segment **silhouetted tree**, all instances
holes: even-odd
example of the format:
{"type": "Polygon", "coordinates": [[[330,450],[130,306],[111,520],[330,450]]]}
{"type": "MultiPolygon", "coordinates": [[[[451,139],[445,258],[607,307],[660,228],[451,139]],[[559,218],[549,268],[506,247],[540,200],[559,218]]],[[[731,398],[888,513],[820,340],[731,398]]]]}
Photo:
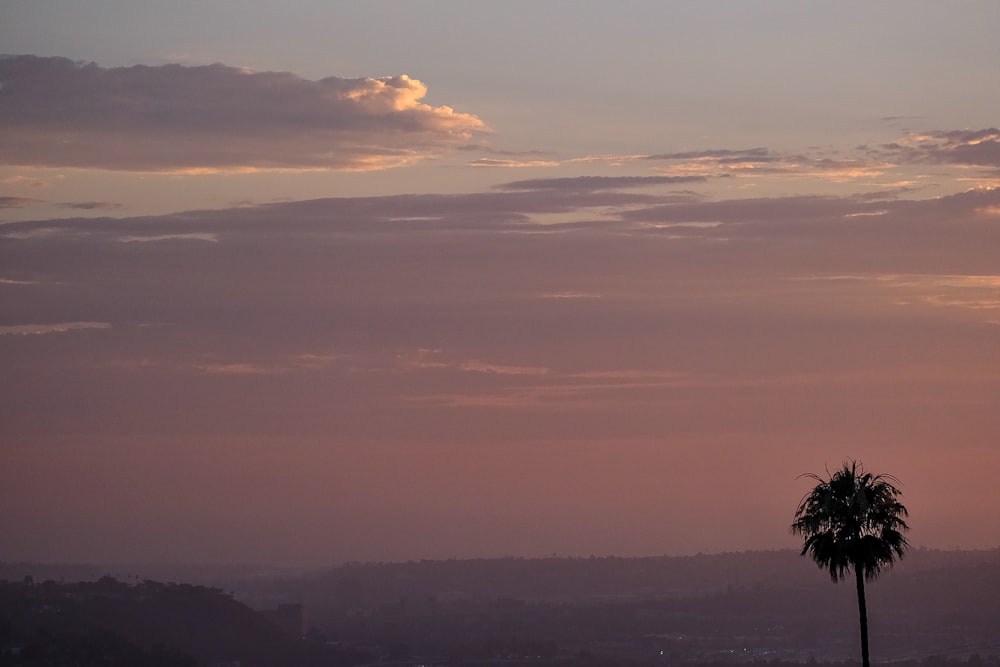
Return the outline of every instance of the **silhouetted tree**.
{"type": "Polygon", "coordinates": [[[825,479],[811,473],[803,475],[816,481],[816,486],[803,497],[796,511],[790,531],[805,537],[802,555],[809,555],[820,568],[828,570],[834,582],[844,579],[851,570],[855,575],[859,608],[863,667],[869,667],[868,623],[864,583],[878,578],[883,568],[891,567],[896,558],[902,558],[909,544],[903,534],[909,527],[904,519],[909,513],[899,501],[898,479],[889,475],[874,475],[865,471],[861,463],[851,460],[825,479]]]}

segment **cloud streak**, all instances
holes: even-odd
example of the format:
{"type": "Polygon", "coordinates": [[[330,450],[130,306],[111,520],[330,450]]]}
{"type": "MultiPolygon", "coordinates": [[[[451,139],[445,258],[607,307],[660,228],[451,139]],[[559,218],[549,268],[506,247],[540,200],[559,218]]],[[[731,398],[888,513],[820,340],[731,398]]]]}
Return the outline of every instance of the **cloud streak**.
{"type": "Polygon", "coordinates": [[[20,208],[39,203],[42,201],[34,198],[21,197],[17,196],[0,196],[0,208],[20,208]]]}
{"type": "Polygon", "coordinates": [[[59,208],[78,210],[112,210],[122,208],[122,204],[117,202],[97,201],[81,201],[77,202],[60,202],[55,205],[59,208]]]}
{"type": "Polygon", "coordinates": [[[0,137],[0,160],[9,165],[52,167],[80,167],[134,171],[317,169],[370,170],[399,166],[436,156],[488,129],[484,122],[474,115],[420,102],[428,92],[424,83],[406,76],[350,79],[331,77],[312,82],[287,72],[254,72],[219,64],[195,67],[175,65],[110,68],[58,58],[7,56],[0,59],[0,122],[6,130],[0,137]]]}
{"type": "Polygon", "coordinates": [[[546,190],[583,191],[597,191],[644,187],[662,185],[687,184],[704,182],[708,179],[703,176],[582,176],[574,177],[521,180],[502,184],[496,187],[502,190],[546,190]]]}
{"type": "Polygon", "coordinates": [[[470,166],[477,167],[504,168],[550,167],[559,165],[558,162],[547,160],[522,160],[507,158],[487,158],[479,158],[468,163],[470,166]]]}
{"type": "Polygon", "coordinates": [[[110,323],[100,322],[87,322],[67,322],[51,324],[27,324],[0,326],[0,335],[38,335],[56,333],[64,333],[74,331],[98,329],[107,329],[111,327],[110,323]]]}
{"type": "Polygon", "coordinates": [[[982,168],[995,175],[1000,175],[1000,129],[991,127],[977,130],[938,130],[921,133],[908,133],[897,141],[883,144],[875,148],[869,149],[869,154],[876,157],[914,164],[952,165],[961,167],[982,168]]]}

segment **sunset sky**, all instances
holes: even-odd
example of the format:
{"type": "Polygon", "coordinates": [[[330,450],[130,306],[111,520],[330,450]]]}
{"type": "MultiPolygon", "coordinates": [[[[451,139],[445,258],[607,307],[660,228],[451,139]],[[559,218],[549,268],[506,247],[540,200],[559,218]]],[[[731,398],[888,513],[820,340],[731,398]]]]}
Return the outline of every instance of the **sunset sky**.
{"type": "Polygon", "coordinates": [[[238,562],[317,566],[357,560],[493,556],[674,554],[796,547],[787,527],[809,481],[796,477],[853,459],[900,478],[917,547],[1000,547],[1000,43],[998,2],[765,2],[403,1],[0,2],[0,232],[0,560],[238,562]]]}

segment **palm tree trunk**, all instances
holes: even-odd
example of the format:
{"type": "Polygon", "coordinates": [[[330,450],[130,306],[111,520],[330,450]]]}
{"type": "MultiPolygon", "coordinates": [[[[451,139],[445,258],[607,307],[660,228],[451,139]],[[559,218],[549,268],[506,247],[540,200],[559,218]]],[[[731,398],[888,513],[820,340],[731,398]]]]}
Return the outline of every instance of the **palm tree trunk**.
{"type": "Polygon", "coordinates": [[[862,667],[870,667],[869,652],[868,629],[868,623],[864,583],[864,575],[861,568],[855,565],[856,580],[859,610],[860,620],[861,640],[862,658],[862,667]]]}

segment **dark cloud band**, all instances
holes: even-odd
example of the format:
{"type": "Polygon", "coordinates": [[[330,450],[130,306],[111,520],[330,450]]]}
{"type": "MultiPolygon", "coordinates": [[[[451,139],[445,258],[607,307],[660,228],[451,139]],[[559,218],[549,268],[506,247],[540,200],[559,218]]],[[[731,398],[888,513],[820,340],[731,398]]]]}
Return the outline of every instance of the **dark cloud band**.
{"type": "Polygon", "coordinates": [[[174,171],[196,169],[335,169],[368,170],[392,167],[436,155],[444,149],[465,142],[487,126],[476,116],[422,103],[427,86],[407,76],[348,79],[329,77],[314,82],[286,72],[254,72],[218,64],[196,67],[175,66],[106,68],[61,58],[46,58],[26,55],[0,58],[0,160],[5,164],[149,171],[174,171]]]}

